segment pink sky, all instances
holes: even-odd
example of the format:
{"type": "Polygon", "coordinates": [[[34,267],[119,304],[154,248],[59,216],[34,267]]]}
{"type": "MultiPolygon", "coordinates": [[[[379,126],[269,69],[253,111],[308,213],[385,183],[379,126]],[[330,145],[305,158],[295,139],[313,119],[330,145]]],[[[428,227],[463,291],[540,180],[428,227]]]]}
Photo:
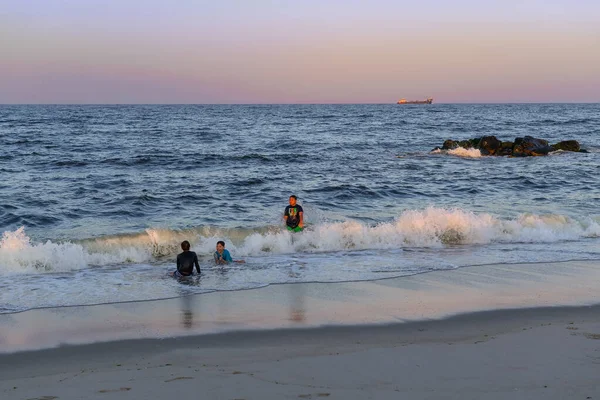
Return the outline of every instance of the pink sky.
{"type": "Polygon", "coordinates": [[[157,1],[75,0],[9,0],[0,12],[0,103],[393,103],[399,98],[421,99],[431,95],[438,102],[600,102],[600,6],[592,1],[487,1],[459,0],[452,2],[433,0],[425,4],[412,1],[265,1],[182,1],[172,5],[157,1]]]}

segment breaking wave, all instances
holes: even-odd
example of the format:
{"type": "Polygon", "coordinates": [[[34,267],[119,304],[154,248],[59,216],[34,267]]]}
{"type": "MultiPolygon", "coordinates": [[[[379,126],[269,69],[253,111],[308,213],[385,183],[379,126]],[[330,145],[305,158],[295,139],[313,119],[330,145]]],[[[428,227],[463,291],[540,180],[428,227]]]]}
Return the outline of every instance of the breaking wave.
{"type": "Polygon", "coordinates": [[[337,222],[324,222],[308,226],[302,234],[292,234],[278,227],[270,226],[254,229],[228,229],[212,227],[203,227],[187,230],[149,229],[140,233],[61,242],[48,241],[39,243],[32,243],[23,226],[15,231],[5,231],[0,241],[0,275],[31,273],[66,272],[90,267],[126,264],[159,263],[172,259],[180,250],[179,245],[183,240],[190,240],[193,249],[202,257],[210,258],[217,240],[226,240],[228,248],[238,256],[266,256],[270,254],[311,253],[379,249],[397,249],[421,247],[440,248],[451,245],[484,245],[492,243],[550,243],[600,237],[600,222],[598,217],[588,217],[577,219],[562,215],[546,215],[524,214],[513,220],[504,220],[487,213],[478,214],[460,209],[448,209],[431,207],[423,210],[407,210],[392,221],[371,225],[353,220],[337,222]]]}

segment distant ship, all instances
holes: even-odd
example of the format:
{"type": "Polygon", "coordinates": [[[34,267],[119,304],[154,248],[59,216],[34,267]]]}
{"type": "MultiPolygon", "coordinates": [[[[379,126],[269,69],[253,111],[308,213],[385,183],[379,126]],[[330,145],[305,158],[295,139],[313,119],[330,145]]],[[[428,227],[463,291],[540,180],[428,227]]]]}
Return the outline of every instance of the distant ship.
{"type": "Polygon", "coordinates": [[[433,98],[428,98],[425,100],[421,100],[407,101],[406,99],[402,98],[396,103],[399,104],[432,104],[433,102],[433,98]]]}

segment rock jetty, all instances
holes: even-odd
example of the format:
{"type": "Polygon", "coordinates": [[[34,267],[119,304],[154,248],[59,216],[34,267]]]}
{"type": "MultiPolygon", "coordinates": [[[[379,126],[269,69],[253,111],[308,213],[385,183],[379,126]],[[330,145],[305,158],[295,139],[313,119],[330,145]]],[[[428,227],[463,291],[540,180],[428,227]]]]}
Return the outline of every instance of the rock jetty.
{"type": "Polygon", "coordinates": [[[527,136],[520,138],[516,138],[514,142],[508,141],[501,141],[494,136],[483,136],[483,137],[459,141],[449,139],[444,142],[441,148],[438,147],[433,150],[452,150],[461,147],[467,149],[478,149],[485,156],[510,156],[514,157],[543,156],[551,152],[559,150],[574,152],[585,152],[576,140],[569,140],[563,141],[550,145],[547,140],[527,136]]]}

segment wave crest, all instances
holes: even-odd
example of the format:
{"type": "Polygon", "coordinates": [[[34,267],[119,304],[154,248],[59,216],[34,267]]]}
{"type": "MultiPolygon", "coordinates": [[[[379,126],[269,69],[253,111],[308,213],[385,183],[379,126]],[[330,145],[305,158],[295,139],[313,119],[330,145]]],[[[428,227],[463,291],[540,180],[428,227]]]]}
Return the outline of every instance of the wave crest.
{"type": "Polygon", "coordinates": [[[180,242],[188,239],[201,258],[210,259],[217,240],[224,240],[234,256],[241,257],[310,252],[328,252],[375,249],[401,249],[409,247],[426,247],[433,248],[451,245],[484,245],[495,242],[510,243],[550,243],[588,238],[600,237],[600,225],[598,219],[588,217],[578,220],[562,215],[546,215],[524,214],[513,220],[503,220],[486,213],[479,214],[459,209],[448,209],[431,207],[423,210],[407,210],[392,221],[371,225],[353,220],[338,222],[323,222],[309,226],[300,234],[293,234],[277,226],[269,226],[253,229],[202,227],[187,230],[151,229],[139,233],[104,237],[60,243],[50,242],[32,244],[23,227],[13,232],[5,232],[0,242],[0,275],[27,273],[62,272],[71,271],[93,266],[148,263],[171,261],[180,250],[180,242]]]}

